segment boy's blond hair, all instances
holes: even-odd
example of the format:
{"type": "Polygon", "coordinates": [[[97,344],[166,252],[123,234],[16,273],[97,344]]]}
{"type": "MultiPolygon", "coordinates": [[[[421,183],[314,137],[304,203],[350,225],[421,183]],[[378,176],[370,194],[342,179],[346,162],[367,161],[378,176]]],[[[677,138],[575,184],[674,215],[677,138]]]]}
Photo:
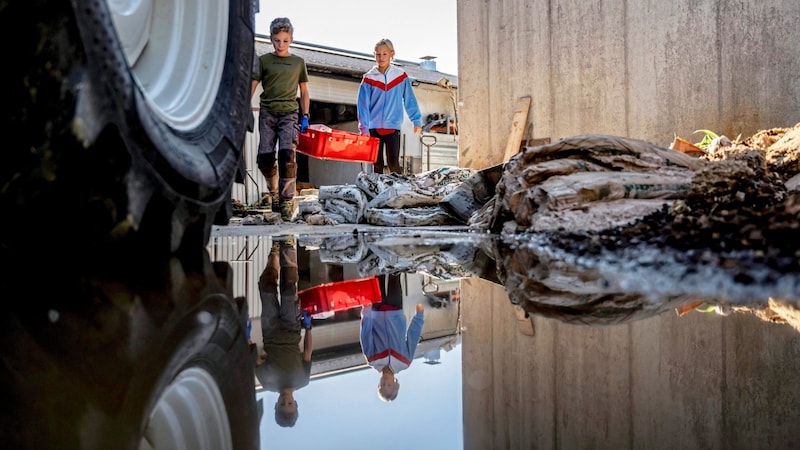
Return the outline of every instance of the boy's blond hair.
{"type": "Polygon", "coordinates": [[[270,32],[272,36],[280,32],[287,32],[292,36],[294,30],[291,22],[288,18],[280,17],[273,20],[270,25],[270,32]]]}

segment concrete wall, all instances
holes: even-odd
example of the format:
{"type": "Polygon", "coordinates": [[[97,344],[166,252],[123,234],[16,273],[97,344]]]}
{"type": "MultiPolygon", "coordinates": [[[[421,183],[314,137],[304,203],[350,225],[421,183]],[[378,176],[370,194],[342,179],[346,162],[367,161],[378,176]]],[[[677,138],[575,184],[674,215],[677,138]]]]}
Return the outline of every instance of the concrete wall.
{"type": "Polygon", "coordinates": [[[800,388],[795,379],[800,367],[800,334],[787,325],[764,322],[752,315],[739,314],[728,317],[694,312],[682,317],[670,313],[625,325],[592,327],[565,324],[553,319],[533,318],[535,337],[519,333],[514,312],[503,288],[482,280],[462,280],[463,322],[463,424],[465,449],[600,449],[728,449],[732,448],[771,449],[800,447],[800,388]]]}
{"type": "MultiPolygon", "coordinates": [[[[479,169],[502,162],[516,100],[524,95],[533,98],[528,118],[532,131],[528,137],[556,139],[590,133],[626,136],[668,146],[675,135],[699,142],[693,131],[703,128],[733,137],[766,128],[794,126],[800,119],[800,4],[797,0],[664,2],[658,0],[620,1],[458,0],[460,165],[479,169]]],[[[535,338],[518,333],[513,310],[503,288],[483,282],[463,281],[463,324],[464,448],[739,448],[798,448],[800,390],[792,381],[800,366],[800,340],[796,331],[746,315],[723,319],[714,315],[694,314],[681,318],[671,315],[618,327],[583,328],[535,318],[535,338]]]]}
{"type": "Polygon", "coordinates": [[[666,2],[658,0],[623,1],[458,0],[460,159],[462,167],[481,168],[501,162],[510,128],[515,100],[525,95],[533,98],[528,118],[533,127],[532,138],[549,137],[554,140],[580,134],[598,133],[626,136],[668,146],[676,134],[697,143],[701,137],[692,132],[705,128],[733,138],[740,134],[745,137],[760,129],[793,126],[800,121],[800,2],[795,0],[666,2]]]}

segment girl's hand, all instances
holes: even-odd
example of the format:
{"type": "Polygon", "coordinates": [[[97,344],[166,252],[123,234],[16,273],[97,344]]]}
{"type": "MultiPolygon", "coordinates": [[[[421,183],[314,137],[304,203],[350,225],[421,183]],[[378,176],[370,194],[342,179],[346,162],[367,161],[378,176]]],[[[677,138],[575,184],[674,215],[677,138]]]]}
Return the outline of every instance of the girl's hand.
{"type": "Polygon", "coordinates": [[[424,305],[422,304],[417,304],[416,307],[416,312],[418,313],[423,311],[424,309],[424,305]]]}

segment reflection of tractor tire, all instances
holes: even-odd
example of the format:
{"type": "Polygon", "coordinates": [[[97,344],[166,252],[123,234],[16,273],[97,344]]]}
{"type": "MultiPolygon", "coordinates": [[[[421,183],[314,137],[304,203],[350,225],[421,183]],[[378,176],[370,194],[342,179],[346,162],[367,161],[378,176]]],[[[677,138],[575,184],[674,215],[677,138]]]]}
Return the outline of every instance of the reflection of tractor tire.
{"type": "Polygon", "coordinates": [[[110,241],[124,241],[166,253],[201,246],[207,242],[213,222],[226,223],[230,216],[232,183],[241,175],[242,145],[253,120],[249,102],[254,43],[252,0],[203,2],[171,1],[149,2],[75,0],[67,2],[0,0],[0,25],[7,63],[2,75],[5,98],[0,107],[6,132],[5,161],[0,167],[0,209],[15,222],[4,220],[0,230],[4,250],[20,245],[29,250],[32,241],[14,238],[22,233],[37,236],[35,244],[64,246],[64,237],[82,248],[110,241]]]}
{"type": "Polygon", "coordinates": [[[176,258],[153,273],[167,273],[168,277],[155,283],[151,271],[144,276],[131,276],[125,285],[92,276],[89,283],[76,282],[71,269],[48,277],[48,284],[30,289],[36,293],[36,302],[10,305],[0,319],[0,354],[4,363],[0,369],[0,396],[4,404],[0,412],[0,440],[6,448],[71,448],[94,449],[189,448],[194,450],[259,449],[259,416],[251,356],[245,333],[246,302],[232,302],[230,288],[221,285],[231,281],[230,266],[217,264],[212,271],[206,258],[203,270],[185,270],[176,258]],[[154,284],[152,289],[124,288],[154,284]]]}
{"type": "MultiPolygon", "coordinates": [[[[184,320],[194,322],[189,326],[178,326],[163,348],[150,358],[155,370],[161,370],[159,379],[144,379],[131,390],[127,400],[134,402],[147,398],[156,402],[147,405],[149,416],[146,420],[144,430],[132,429],[134,440],[139,436],[153,448],[232,449],[254,449],[259,447],[258,414],[255,404],[255,387],[249,347],[241,334],[243,330],[237,316],[232,314],[230,298],[213,296],[184,320]],[[208,322],[199,327],[196,322],[204,322],[204,316],[208,322]],[[160,366],[167,360],[166,368],[160,366]]],[[[109,435],[109,448],[114,445],[115,437],[109,435]]]]}

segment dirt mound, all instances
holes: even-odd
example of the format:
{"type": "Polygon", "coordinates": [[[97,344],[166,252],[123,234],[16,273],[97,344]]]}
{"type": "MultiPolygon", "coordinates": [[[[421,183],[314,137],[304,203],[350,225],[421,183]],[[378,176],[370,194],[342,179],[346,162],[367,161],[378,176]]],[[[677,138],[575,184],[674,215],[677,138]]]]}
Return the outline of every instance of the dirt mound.
{"type": "Polygon", "coordinates": [[[786,188],[800,171],[800,123],[792,128],[777,128],[761,131],[739,143],[712,147],[702,158],[710,162],[696,171],[684,198],[627,226],[608,229],[595,234],[576,232],[563,237],[580,247],[579,251],[593,253],[646,243],[650,245],[665,246],[686,251],[687,258],[700,262],[717,257],[722,264],[739,264],[750,261],[764,264],[780,272],[800,272],[800,241],[797,237],[800,230],[800,191],[786,188]]]}

